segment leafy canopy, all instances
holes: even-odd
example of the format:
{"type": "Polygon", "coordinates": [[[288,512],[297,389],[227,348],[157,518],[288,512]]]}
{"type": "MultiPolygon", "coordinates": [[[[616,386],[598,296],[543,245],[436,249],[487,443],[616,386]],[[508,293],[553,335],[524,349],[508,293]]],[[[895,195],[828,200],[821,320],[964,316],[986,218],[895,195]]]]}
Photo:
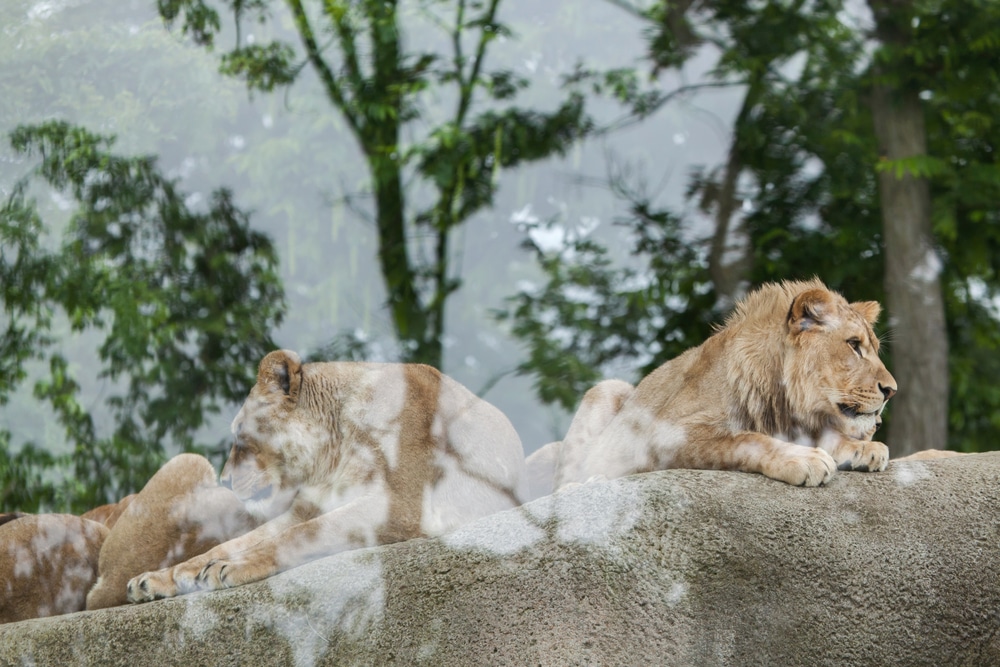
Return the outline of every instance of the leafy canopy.
{"type": "Polygon", "coordinates": [[[0,269],[4,332],[0,342],[0,403],[8,402],[28,376],[29,362],[45,362],[49,370],[34,385],[34,396],[50,404],[73,450],[59,457],[34,444],[17,447],[8,432],[0,432],[0,507],[32,510],[44,507],[81,510],[118,499],[142,486],[165,459],[168,449],[204,449],[195,434],[220,407],[241,400],[252,383],[255,364],[273,346],[267,333],[282,320],[283,293],[276,271],[276,256],[269,238],[251,229],[247,214],[237,208],[229,191],[216,191],[203,211],[160,172],[153,157],[125,157],[112,152],[114,140],[62,122],[18,127],[9,138],[16,154],[40,159],[33,176],[72,198],[76,206],[63,240],[50,250],[43,243],[45,227],[22,181],[0,208],[0,269]],[[98,349],[100,368],[96,378],[107,380],[114,389],[105,400],[115,423],[105,435],[80,400],[80,385],[67,359],[55,345],[58,326],[76,333],[95,330],[104,338],[98,349]]]}

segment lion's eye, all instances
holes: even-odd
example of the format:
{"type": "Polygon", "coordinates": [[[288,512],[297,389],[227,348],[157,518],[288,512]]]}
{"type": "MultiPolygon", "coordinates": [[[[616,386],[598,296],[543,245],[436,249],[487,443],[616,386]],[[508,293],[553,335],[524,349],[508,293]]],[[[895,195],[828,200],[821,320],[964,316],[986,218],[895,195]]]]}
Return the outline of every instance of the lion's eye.
{"type": "Polygon", "coordinates": [[[862,356],[861,349],[861,343],[860,339],[853,338],[846,341],[858,356],[862,356]]]}

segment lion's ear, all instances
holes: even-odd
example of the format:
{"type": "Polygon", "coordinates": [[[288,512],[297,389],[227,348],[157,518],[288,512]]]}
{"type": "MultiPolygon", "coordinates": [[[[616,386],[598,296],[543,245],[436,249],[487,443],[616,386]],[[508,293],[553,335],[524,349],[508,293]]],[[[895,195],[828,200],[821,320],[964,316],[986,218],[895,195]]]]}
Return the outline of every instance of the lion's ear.
{"type": "Polygon", "coordinates": [[[830,324],[836,313],[836,301],[833,293],[823,289],[810,289],[796,296],[793,301],[788,312],[787,321],[789,328],[795,333],[830,324]]]}
{"type": "Polygon", "coordinates": [[[302,379],[301,369],[302,365],[300,358],[295,352],[287,350],[279,350],[270,353],[261,361],[258,372],[257,384],[277,392],[279,391],[293,399],[297,399],[302,379]]]}
{"type": "Polygon", "coordinates": [[[867,301],[865,302],[856,302],[851,304],[851,307],[863,317],[870,325],[874,325],[876,323],[881,312],[881,305],[876,301],[867,301]]]}

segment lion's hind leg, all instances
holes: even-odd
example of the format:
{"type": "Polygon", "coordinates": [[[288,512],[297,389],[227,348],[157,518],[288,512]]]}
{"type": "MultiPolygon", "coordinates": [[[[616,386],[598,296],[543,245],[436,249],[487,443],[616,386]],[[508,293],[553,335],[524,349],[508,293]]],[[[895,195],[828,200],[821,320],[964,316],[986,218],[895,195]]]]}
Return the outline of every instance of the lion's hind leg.
{"type": "Polygon", "coordinates": [[[555,472],[554,488],[558,488],[567,483],[586,481],[585,463],[590,449],[599,436],[617,416],[625,403],[632,395],[635,389],[631,384],[620,380],[607,380],[599,383],[586,392],[559,449],[555,472]]]}

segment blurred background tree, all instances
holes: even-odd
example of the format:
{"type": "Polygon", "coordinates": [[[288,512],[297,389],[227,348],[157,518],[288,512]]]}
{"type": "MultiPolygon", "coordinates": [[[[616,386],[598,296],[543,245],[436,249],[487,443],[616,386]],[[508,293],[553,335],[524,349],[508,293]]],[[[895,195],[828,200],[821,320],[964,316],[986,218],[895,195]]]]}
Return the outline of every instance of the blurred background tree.
{"type": "MultiPolygon", "coordinates": [[[[498,19],[499,0],[429,0],[409,6],[395,0],[330,0],[319,5],[295,0],[286,2],[301,47],[297,50],[281,33],[266,44],[241,39],[243,23],[265,24],[273,12],[267,0],[251,2],[222,3],[237,25],[235,45],[221,57],[221,71],[243,79],[250,90],[269,91],[292,84],[307,67],[318,77],[328,101],[348,125],[367,163],[373,207],[371,215],[378,233],[378,258],[401,359],[442,367],[446,302],[463,280],[450,264],[455,253],[449,241],[456,228],[475,213],[492,204],[500,170],[563,153],[590,129],[580,93],[571,94],[552,111],[544,112],[507,105],[529,82],[509,69],[489,69],[490,43],[511,33],[498,19]],[[420,95],[429,89],[448,100],[454,109],[441,121],[420,110],[420,95]],[[419,29],[434,30],[450,45],[450,54],[434,53],[432,44],[424,48],[410,48],[419,29]],[[408,206],[407,200],[422,198],[427,204],[408,206]],[[503,103],[503,107],[484,109],[483,103],[503,103]],[[404,140],[409,125],[420,129],[404,140]]],[[[203,0],[159,0],[160,13],[169,26],[180,20],[184,32],[202,46],[212,47],[223,24],[216,8],[203,0]]]]}
{"type": "Polygon", "coordinates": [[[33,201],[25,196],[26,183],[18,184],[0,211],[0,271],[7,328],[0,342],[5,371],[0,379],[0,404],[6,403],[26,375],[26,361],[39,360],[48,363],[50,374],[34,384],[34,397],[49,402],[73,450],[60,458],[31,445],[14,454],[8,430],[0,431],[0,446],[6,454],[0,468],[1,504],[31,510],[51,503],[80,511],[113,501],[141,487],[165,460],[166,442],[185,450],[198,450],[195,434],[222,404],[240,400],[256,376],[251,362],[275,347],[267,333],[280,322],[283,312],[282,288],[276,273],[276,256],[269,238],[249,228],[247,216],[235,206],[229,191],[216,191],[205,213],[192,213],[174,182],[161,174],[154,159],[121,157],[111,151],[113,140],[58,121],[36,126],[22,126],[12,133],[11,143],[17,154],[41,157],[35,174],[77,203],[62,245],[51,251],[38,244],[44,228],[33,201]],[[99,350],[102,376],[121,389],[104,399],[114,425],[109,436],[101,437],[53,334],[53,314],[63,312],[72,331],[102,328],[106,334],[99,350]],[[72,475],[55,478],[59,466],[72,469],[72,475]]]}

